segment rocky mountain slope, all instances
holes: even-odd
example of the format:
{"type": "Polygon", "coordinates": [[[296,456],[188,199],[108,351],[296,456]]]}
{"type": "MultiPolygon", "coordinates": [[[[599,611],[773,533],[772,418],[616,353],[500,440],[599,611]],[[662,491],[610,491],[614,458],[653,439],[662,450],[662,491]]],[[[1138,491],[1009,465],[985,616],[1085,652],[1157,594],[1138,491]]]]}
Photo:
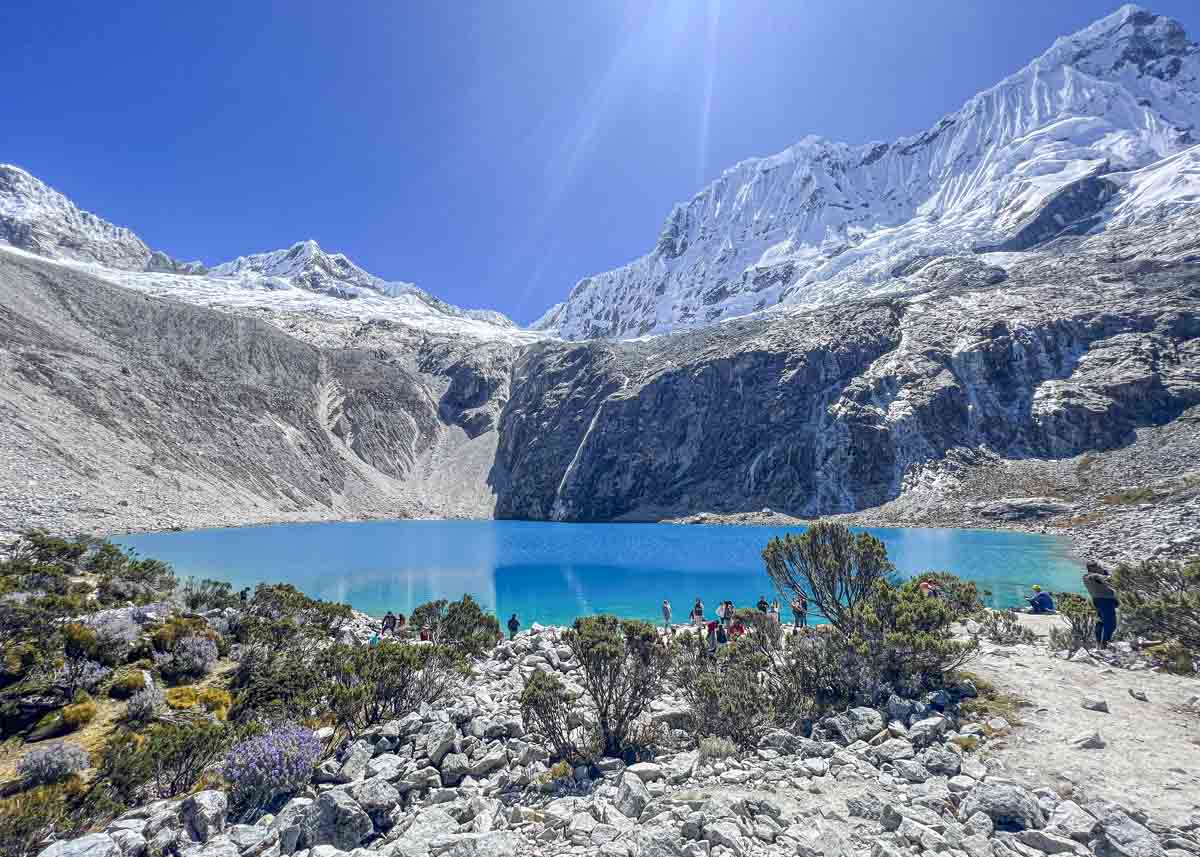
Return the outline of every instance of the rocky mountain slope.
{"type": "Polygon", "coordinates": [[[406,283],[384,281],[312,242],[207,268],[151,252],[137,236],[78,208],[18,168],[0,168],[0,457],[0,528],[134,529],[277,520],[429,515],[588,520],[675,518],[702,511],[737,514],[768,507],[795,517],[857,512],[875,522],[1060,526],[1102,556],[1141,555],[1169,538],[1200,551],[1200,385],[1200,147],[1189,147],[1188,117],[1199,110],[1195,48],[1174,22],[1128,7],[1052,48],[1020,73],[976,98],[937,134],[883,148],[869,163],[849,149],[805,143],[779,158],[742,164],[698,197],[649,265],[666,279],[638,279],[641,261],[620,273],[628,293],[581,286],[551,325],[567,339],[519,329],[498,314],[457,309],[406,283]],[[720,312],[686,317],[676,286],[700,296],[728,270],[705,261],[720,245],[736,268],[765,253],[790,272],[755,290],[752,276],[709,305],[720,312]],[[596,334],[613,337],[705,322],[705,327],[635,340],[570,338],[596,334]],[[813,172],[817,162],[855,205],[843,209],[813,172]],[[767,294],[784,300],[768,311],[730,320],[767,294]],[[1108,503],[1147,485],[1151,503],[1108,503]],[[804,245],[833,229],[843,244],[804,245]],[[852,170],[816,150],[859,159],[852,170]],[[791,257],[775,252],[787,234],[791,257]]]}
{"type": "Polygon", "coordinates": [[[1200,114],[1200,50],[1178,23],[1131,5],[1054,44],[1047,52],[920,134],[895,141],[850,145],[810,136],[775,156],[742,161],[668,216],[653,251],[625,266],[580,280],[566,301],[543,316],[537,326],[569,339],[624,338],[698,327],[774,306],[831,304],[866,293],[895,291],[897,272],[926,258],[985,249],[1024,251],[1058,235],[1096,230],[1112,220],[1160,219],[1167,211],[1196,202],[1195,158],[1161,164],[1154,193],[1141,193],[1129,174],[1194,146],[1200,114]]]}

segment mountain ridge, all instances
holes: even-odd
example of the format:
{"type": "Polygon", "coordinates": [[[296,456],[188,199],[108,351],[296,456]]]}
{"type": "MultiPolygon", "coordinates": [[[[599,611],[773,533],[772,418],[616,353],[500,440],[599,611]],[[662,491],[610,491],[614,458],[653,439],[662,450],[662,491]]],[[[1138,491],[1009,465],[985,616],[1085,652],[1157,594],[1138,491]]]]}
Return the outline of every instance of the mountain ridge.
{"type": "Polygon", "coordinates": [[[1200,51],[1177,22],[1129,4],[1075,34],[1058,39],[1046,52],[920,133],[896,140],[852,145],[810,135],[775,155],[743,160],[670,213],[652,251],[627,265],[580,280],[560,307],[551,309],[535,326],[569,339],[626,338],[693,328],[783,304],[818,304],[881,287],[893,268],[917,257],[1001,246],[1055,194],[1097,173],[1145,168],[1194,144],[1192,132],[1200,117],[1200,51]]]}

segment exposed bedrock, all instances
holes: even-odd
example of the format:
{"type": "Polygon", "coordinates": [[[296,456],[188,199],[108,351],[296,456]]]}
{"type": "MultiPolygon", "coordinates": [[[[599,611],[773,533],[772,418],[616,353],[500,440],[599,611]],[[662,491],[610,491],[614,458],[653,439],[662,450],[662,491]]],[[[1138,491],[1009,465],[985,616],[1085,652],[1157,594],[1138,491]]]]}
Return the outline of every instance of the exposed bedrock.
{"type": "Polygon", "coordinates": [[[942,288],[921,296],[720,325],[709,330],[637,343],[544,344],[526,350],[516,365],[512,396],[501,417],[496,471],[499,516],[576,520],[652,517],[697,509],[744,510],[766,506],[798,516],[850,511],[881,504],[901,493],[906,477],[955,450],[1013,458],[1070,456],[1129,443],[1137,426],[1167,423],[1200,398],[1200,266],[1188,263],[1137,270],[1105,284],[1077,270],[1058,269],[1059,282],[1040,283],[1037,268],[993,288],[942,288]]]}

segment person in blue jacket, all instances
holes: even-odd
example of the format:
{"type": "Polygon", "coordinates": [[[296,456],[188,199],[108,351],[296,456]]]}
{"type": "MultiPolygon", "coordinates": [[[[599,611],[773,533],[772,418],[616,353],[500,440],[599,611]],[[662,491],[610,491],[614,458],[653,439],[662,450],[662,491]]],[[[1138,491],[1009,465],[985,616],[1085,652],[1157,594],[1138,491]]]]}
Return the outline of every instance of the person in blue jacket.
{"type": "Polygon", "coordinates": [[[1033,598],[1029,599],[1030,609],[1033,614],[1046,614],[1055,612],[1055,607],[1054,602],[1050,594],[1042,590],[1041,586],[1036,584],[1032,588],[1035,594],[1033,598]]]}

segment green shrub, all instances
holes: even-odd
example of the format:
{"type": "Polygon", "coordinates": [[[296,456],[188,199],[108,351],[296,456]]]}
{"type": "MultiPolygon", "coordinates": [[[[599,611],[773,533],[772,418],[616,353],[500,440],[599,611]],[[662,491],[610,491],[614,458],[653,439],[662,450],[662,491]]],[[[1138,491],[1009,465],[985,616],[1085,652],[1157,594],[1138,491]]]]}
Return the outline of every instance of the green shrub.
{"type": "Polygon", "coordinates": [[[235,702],[229,714],[232,720],[246,722],[260,716],[275,721],[307,721],[321,706],[321,696],[326,678],[313,652],[303,647],[272,649],[264,645],[250,645],[244,651],[232,679],[235,702]]]}
{"type": "Polygon", "coordinates": [[[1143,636],[1174,641],[1194,656],[1200,656],[1200,559],[1186,563],[1151,560],[1135,565],[1121,565],[1113,575],[1113,585],[1118,594],[1121,623],[1133,633],[1143,636]]]}
{"type": "Polygon", "coordinates": [[[179,595],[186,607],[194,611],[242,606],[241,599],[229,583],[207,579],[199,580],[190,576],[179,589],[179,595]]]}
{"type": "Polygon", "coordinates": [[[1013,611],[999,610],[985,610],[976,617],[980,627],[978,635],[994,643],[1007,645],[1018,644],[1033,644],[1037,642],[1037,636],[1035,632],[1021,623],[1017,615],[1013,611]]]}
{"type": "Polygon", "coordinates": [[[522,718],[525,727],[529,732],[539,735],[552,749],[553,757],[568,765],[568,774],[572,765],[588,763],[595,760],[594,740],[589,740],[581,729],[573,727],[573,704],[566,694],[563,683],[556,675],[536,669],[525,682],[520,699],[522,718]]]}
{"type": "MultiPolygon", "coordinates": [[[[765,675],[771,664],[759,640],[744,639],[721,648],[715,658],[709,656],[703,640],[697,635],[687,634],[680,637],[674,645],[672,670],[673,684],[678,687],[688,704],[693,730],[697,737],[718,737],[730,740],[743,749],[754,748],[775,722],[775,699],[765,675]]],[[[770,634],[769,622],[754,634],[770,634]]],[[[766,645],[777,645],[773,640],[766,645]]]]}
{"type": "MultiPolygon", "coordinates": [[[[928,580],[935,583],[940,591],[942,598],[957,618],[965,618],[975,616],[984,610],[981,594],[975,582],[960,578],[952,573],[940,571],[926,571],[914,576],[913,580],[920,581],[928,580]]],[[[982,595],[991,595],[989,591],[982,595]]]]}
{"type": "Polygon", "coordinates": [[[353,614],[350,606],[310,598],[291,585],[283,584],[268,585],[260,584],[249,601],[237,629],[238,642],[269,646],[276,651],[297,646],[304,646],[307,641],[322,644],[338,637],[340,631],[353,614]]]}
{"type": "Polygon", "coordinates": [[[141,669],[126,668],[120,671],[113,678],[108,692],[109,696],[116,699],[127,699],[145,687],[145,676],[141,669]]]}
{"type": "Polygon", "coordinates": [[[1058,614],[1067,620],[1068,628],[1052,628],[1048,639],[1051,649],[1056,651],[1067,650],[1070,655],[1081,649],[1090,649],[1096,642],[1095,631],[1098,618],[1095,609],[1088,599],[1075,593],[1055,593],[1054,598],[1058,614]]]}
{"type": "Polygon", "coordinates": [[[61,713],[63,724],[69,732],[80,728],[93,720],[97,713],[97,704],[85,693],[82,698],[78,699],[73,703],[64,707],[61,713]]]}
{"type": "Polygon", "coordinates": [[[414,608],[409,623],[412,628],[419,629],[428,623],[431,631],[431,638],[435,643],[453,646],[469,656],[479,656],[493,649],[501,632],[498,618],[485,612],[470,595],[465,594],[459,601],[449,602],[444,599],[426,603],[414,608]]]}
{"type": "Polygon", "coordinates": [[[447,647],[388,642],[376,646],[334,645],[323,651],[320,658],[321,670],[326,678],[322,689],[329,709],[339,727],[353,736],[370,725],[401,717],[418,710],[423,703],[430,704],[449,698],[456,686],[456,655],[447,647]]]}
{"type": "Polygon", "coordinates": [[[98,774],[108,785],[116,796],[127,803],[134,803],[144,797],[169,798],[185,793],[199,782],[206,769],[224,757],[233,736],[227,727],[202,717],[176,722],[156,723],[142,733],[122,732],[113,737],[101,756],[98,774]]]}
{"type": "Polygon", "coordinates": [[[229,691],[215,687],[204,688],[198,695],[198,704],[206,711],[212,714],[219,720],[226,720],[233,703],[232,697],[229,691]]]}
{"type": "Polygon", "coordinates": [[[773,539],[763,554],[769,575],[789,602],[805,591],[831,624],[793,635],[784,649],[759,644],[769,658],[766,672],[781,719],[796,720],[850,703],[873,704],[891,692],[910,694],[942,686],[950,674],[976,655],[977,643],[956,641],[952,628],[963,606],[974,601],[969,589],[947,575],[939,575],[944,590],[956,593],[952,598],[926,597],[915,580],[896,585],[884,545],[866,533],[855,535],[842,524],[819,522],[800,535],[773,539]]]}
{"type": "Polygon", "coordinates": [[[634,620],[620,620],[610,614],[576,619],[572,628],[565,633],[564,641],[580,665],[582,681],[598,727],[601,751],[604,755],[619,756],[626,750],[633,722],[649,708],[651,702],[659,696],[669,667],[670,659],[667,649],[659,642],[656,629],[648,623],[634,620]]]}
{"type": "Polygon", "coordinates": [[[703,765],[707,763],[731,757],[737,755],[737,745],[727,738],[713,737],[699,739],[698,746],[698,764],[703,765]]]}
{"type": "Polygon", "coordinates": [[[860,632],[866,619],[867,603],[874,596],[877,582],[886,582],[895,569],[887,557],[883,543],[867,533],[854,534],[842,524],[818,521],[798,537],[787,533],[784,538],[773,538],[762,555],[772,581],[790,604],[806,593],[820,614],[848,637],[860,632]]]}
{"type": "Polygon", "coordinates": [[[81,788],[76,781],[63,784],[47,785],[24,791],[0,802],[0,857],[31,857],[41,852],[50,836],[68,838],[81,831],[81,827],[75,815],[74,806],[81,788]]]}

